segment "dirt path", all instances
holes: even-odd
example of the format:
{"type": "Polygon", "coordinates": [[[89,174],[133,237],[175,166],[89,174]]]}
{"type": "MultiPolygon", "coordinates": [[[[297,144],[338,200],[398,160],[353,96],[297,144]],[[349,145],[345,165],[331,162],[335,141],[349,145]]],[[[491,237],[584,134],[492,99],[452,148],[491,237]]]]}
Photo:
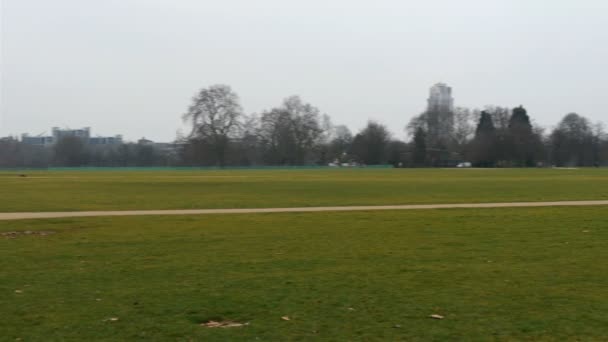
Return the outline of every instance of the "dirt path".
{"type": "Polygon", "coordinates": [[[398,210],[445,209],[462,208],[499,208],[522,207],[589,206],[608,205],[608,200],[597,200],[593,201],[571,201],[549,202],[523,202],[501,203],[479,203],[457,204],[426,204],[404,205],[362,206],[310,207],[288,208],[259,208],[237,209],[201,209],[179,210],[142,210],[120,211],[88,211],[66,212],[32,212],[10,213],[0,213],[0,220],[40,219],[51,218],[84,217],[117,216],[171,215],[193,215],[216,214],[236,214],[259,213],[285,213],[302,212],[357,211],[398,210]]]}

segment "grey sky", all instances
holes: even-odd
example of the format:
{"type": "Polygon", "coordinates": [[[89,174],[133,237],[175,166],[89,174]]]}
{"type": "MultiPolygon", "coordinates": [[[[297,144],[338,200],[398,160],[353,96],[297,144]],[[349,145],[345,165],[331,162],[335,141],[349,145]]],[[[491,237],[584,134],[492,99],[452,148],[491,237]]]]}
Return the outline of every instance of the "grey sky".
{"type": "Polygon", "coordinates": [[[51,126],[91,126],[95,135],[123,134],[131,140],[144,136],[159,141],[171,141],[182,124],[180,119],[196,89],[216,83],[228,83],[240,96],[246,113],[258,112],[279,104],[287,96],[297,94],[331,116],[335,124],[346,124],[355,132],[371,118],[387,124],[399,139],[404,137],[403,128],[410,118],[423,110],[430,85],[442,81],[453,87],[456,106],[482,107],[487,104],[510,106],[525,105],[536,122],[551,127],[565,114],[573,111],[608,124],[608,1],[602,0],[393,0],[308,0],[304,1],[270,0],[2,0],[2,74],[0,135],[49,132],[51,126]]]}

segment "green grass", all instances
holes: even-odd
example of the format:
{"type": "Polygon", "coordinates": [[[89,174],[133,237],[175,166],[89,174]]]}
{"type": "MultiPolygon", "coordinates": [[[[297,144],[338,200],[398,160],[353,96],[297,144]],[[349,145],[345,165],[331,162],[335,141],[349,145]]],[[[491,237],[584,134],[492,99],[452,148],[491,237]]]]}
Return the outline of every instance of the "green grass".
{"type": "Polygon", "coordinates": [[[486,170],[394,169],[351,169],[347,170],[199,171],[160,171],[138,172],[113,171],[91,172],[28,172],[28,177],[18,177],[16,172],[0,172],[0,212],[26,211],[51,211],[153,209],[228,208],[321,206],[444,203],[580,200],[608,199],[608,169],[557,170],[553,169],[490,169],[486,170]]]}
{"type": "MultiPolygon", "coordinates": [[[[53,235],[0,239],[0,339],[7,340],[174,340],[185,341],[390,340],[605,340],[608,335],[608,210],[604,207],[577,208],[533,208],[324,213],[98,218],[0,222],[0,231],[27,230],[56,231],[53,235]],[[251,322],[248,327],[216,330],[199,327],[200,322],[213,318],[251,322]],[[444,320],[429,319],[430,314],[444,314],[444,320]],[[115,322],[107,321],[111,316],[120,318],[115,322]],[[291,321],[279,319],[287,314],[291,321]]],[[[382,199],[392,203],[400,190],[429,183],[442,200],[469,201],[467,188],[456,181],[475,184],[468,174],[455,172],[449,181],[423,179],[418,172],[344,173],[343,185],[338,178],[333,190],[375,177],[384,189],[395,188],[382,199]],[[464,191],[457,197],[441,191],[441,184],[464,191]],[[409,183],[408,176],[418,180],[409,183]]],[[[585,171],[578,174],[541,171],[541,184],[552,178],[565,180],[568,199],[598,197],[604,184],[595,183],[595,190],[580,179],[605,179],[605,173],[585,171]]],[[[315,184],[318,192],[348,203],[348,197],[323,190],[321,173],[303,181],[298,173],[289,173],[279,183],[292,188],[315,184]]],[[[526,179],[523,172],[511,171],[498,174],[498,188],[526,179]]],[[[84,180],[65,180],[69,193],[88,186],[84,180]]],[[[179,184],[209,185],[206,180],[172,180],[179,184]]],[[[433,198],[404,193],[403,201],[428,200],[433,198]]],[[[241,181],[218,180],[216,186],[228,189],[241,181]]],[[[513,190],[505,197],[486,195],[479,200],[510,199],[518,190],[513,190]]],[[[38,181],[31,178],[13,185],[12,191],[38,181]]],[[[553,193],[547,186],[543,195],[531,195],[526,199],[538,199],[553,193]]],[[[274,198],[269,192],[263,192],[261,204],[274,198]]],[[[251,188],[259,181],[243,180],[251,188]]],[[[111,182],[91,181],[95,187],[111,182]]],[[[480,179],[485,184],[492,187],[488,178],[480,179]]],[[[162,206],[162,201],[148,203],[162,206]]]]}
{"type": "MultiPolygon", "coordinates": [[[[22,235],[12,240],[0,235],[0,340],[157,340],[161,341],[310,340],[605,340],[608,335],[608,262],[608,211],[606,207],[533,208],[234,215],[122,217],[13,221],[0,221],[0,231],[53,231],[52,236],[22,235]],[[246,328],[208,329],[198,325],[209,319],[225,319],[251,323],[246,328]],[[444,315],[443,321],[427,318],[432,314],[444,315]]],[[[25,178],[14,172],[0,172],[0,212],[33,211],[273,207],[579,200],[608,199],[608,169],[555,170],[543,169],[455,170],[365,170],[180,171],[28,172],[25,178]]]]}

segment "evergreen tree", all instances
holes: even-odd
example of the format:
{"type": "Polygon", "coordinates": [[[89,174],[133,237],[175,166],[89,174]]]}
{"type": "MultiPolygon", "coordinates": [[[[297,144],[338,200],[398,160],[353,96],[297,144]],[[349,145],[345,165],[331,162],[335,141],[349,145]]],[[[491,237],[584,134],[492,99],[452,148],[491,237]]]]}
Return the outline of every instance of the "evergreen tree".
{"type": "Polygon", "coordinates": [[[527,113],[527,111],[524,107],[520,105],[520,106],[512,110],[512,114],[509,121],[509,129],[523,129],[521,130],[532,132],[532,127],[530,119],[527,113]]]}
{"type": "Polygon", "coordinates": [[[516,166],[534,166],[540,144],[540,140],[535,134],[529,117],[526,110],[522,105],[513,109],[509,122],[509,139],[506,153],[509,160],[516,166]]]}
{"type": "Polygon", "coordinates": [[[491,114],[485,111],[482,111],[478,125],[477,125],[475,137],[478,137],[486,135],[491,135],[495,134],[496,129],[495,128],[491,114]]]}
{"type": "Polygon", "coordinates": [[[472,160],[476,166],[485,167],[491,167],[495,165],[496,161],[496,146],[497,148],[496,140],[497,138],[496,133],[496,129],[493,122],[492,115],[486,111],[482,111],[479,122],[477,126],[475,136],[472,145],[472,160]]]}

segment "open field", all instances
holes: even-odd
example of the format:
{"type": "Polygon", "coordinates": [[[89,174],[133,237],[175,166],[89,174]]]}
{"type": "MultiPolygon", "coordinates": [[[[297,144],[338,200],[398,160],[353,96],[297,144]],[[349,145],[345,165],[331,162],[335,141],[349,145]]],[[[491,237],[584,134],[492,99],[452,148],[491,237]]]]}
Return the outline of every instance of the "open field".
{"type": "Polygon", "coordinates": [[[6,340],[93,340],[97,339],[188,340],[379,340],[605,340],[608,335],[608,278],[608,210],[603,207],[557,208],[468,209],[339,213],[316,213],[100,218],[88,218],[0,222],[0,231],[45,231],[47,235],[26,234],[0,237],[0,331],[6,340]],[[245,328],[213,329],[198,326],[208,319],[227,319],[250,323],[245,328]],[[428,318],[432,313],[446,317],[440,320],[428,318]]]}
{"type": "Polygon", "coordinates": [[[27,172],[27,177],[18,177],[19,172],[0,172],[0,212],[39,211],[124,210],[289,207],[460,203],[586,200],[608,200],[608,169],[582,169],[578,170],[550,169],[487,169],[448,170],[430,169],[421,170],[403,169],[342,169],[338,170],[280,170],[266,171],[258,170],[236,171],[151,171],[145,172],[125,171],[27,172]]]}
{"type": "MultiPolygon", "coordinates": [[[[0,340],[172,340],[185,341],[368,340],[605,340],[608,336],[608,262],[608,206],[448,209],[333,212],[248,213],[216,215],[64,218],[9,221],[0,221],[0,340]],[[249,325],[224,329],[199,326],[208,320],[232,320],[249,325]],[[428,318],[435,313],[444,319],[428,318]]],[[[91,172],[28,172],[24,178],[17,172],[0,172],[0,212],[181,209],[255,208],[421,204],[608,200],[608,169],[557,170],[543,169],[522,170],[369,170],[198,171],[149,172],[117,171],[91,172]]]]}

